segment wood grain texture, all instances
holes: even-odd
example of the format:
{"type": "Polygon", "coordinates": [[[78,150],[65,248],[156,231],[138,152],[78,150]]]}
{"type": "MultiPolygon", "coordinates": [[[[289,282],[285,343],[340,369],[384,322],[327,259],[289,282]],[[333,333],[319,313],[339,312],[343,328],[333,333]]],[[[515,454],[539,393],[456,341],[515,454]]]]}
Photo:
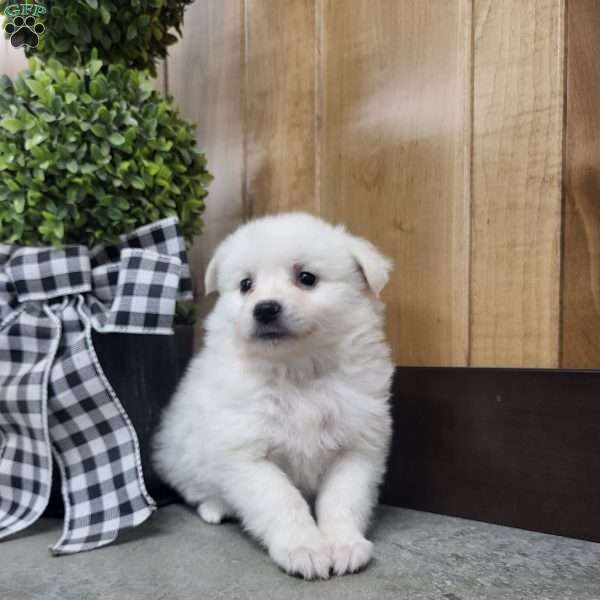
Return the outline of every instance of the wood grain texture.
{"type": "Polygon", "coordinates": [[[20,71],[27,67],[27,61],[23,49],[16,49],[12,47],[9,40],[4,39],[3,34],[0,37],[0,75],[7,75],[12,78],[20,71]]]}
{"type": "Polygon", "coordinates": [[[317,154],[315,144],[316,59],[317,29],[315,0],[295,0],[291,2],[276,0],[246,0],[246,63],[245,82],[246,162],[246,189],[248,208],[252,215],[288,210],[318,211],[315,180],[317,154]]]}
{"type": "Polygon", "coordinates": [[[470,2],[372,0],[329,0],[323,4],[323,114],[321,182],[321,214],[332,221],[345,222],[354,233],[367,237],[395,260],[395,270],[383,297],[387,304],[388,332],[398,365],[466,365],[468,357],[469,192],[470,96],[470,2]]]}
{"type": "Polygon", "coordinates": [[[243,58],[243,13],[241,2],[215,0],[203,0],[190,5],[186,12],[182,40],[171,49],[168,64],[169,93],[173,95],[183,115],[197,125],[199,146],[207,152],[208,167],[215,178],[210,186],[205,217],[206,229],[198,238],[190,254],[191,265],[200,307],[199,324],[211,305],[211,301],[203,297],[203,278],[205,269],[216,245],[242,221],[243,215],[242,184],[243,178],[242,68],[243,58]]]}
{"type": "Polygon", "coordinates": [[[600,4],[593,0],[578,0],[567,4],[568,43],[567,66],[566,153],[563,274],[562,333],[562,367],[600,368],[600,61],[598,57],[600,46],[600,4]]]}
{"type": "Polygon", "coordinates": [[[558,367],[562,157],[562,130],[564,37],[563,0],[474,0],[474,71],[472,189],[471,365],[558,367]]]}

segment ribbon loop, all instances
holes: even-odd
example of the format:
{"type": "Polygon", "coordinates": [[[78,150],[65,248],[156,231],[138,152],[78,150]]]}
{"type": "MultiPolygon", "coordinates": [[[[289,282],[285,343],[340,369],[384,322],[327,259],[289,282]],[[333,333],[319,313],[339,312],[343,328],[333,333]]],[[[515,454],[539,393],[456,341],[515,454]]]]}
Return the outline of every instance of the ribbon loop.
{"type": "Polygon", "coordinates": [[[91,266],[87,248],[80,246],[69,246],[61,249],[47,248],[24,247],[16,249],[9,259],[5,269],[20,302],[47,300],[57,297],[89,292],[91,288],[91,266]]]}
{"type": "Polygon", "coordinates": [[[184,241],[181,232],[177,218],[172,217],[150,224],[122,236],[119,243],[110,246],[96,247],[91,252],[91,259],[92,267],[95,271],[96,267],[119,261],[123,250],[127,248],[139,248],[154,252],[163,256],[179,258],[181,265],[178,299],[192,299],[192,288],[184,241]]]}
{"type": "Polygon", "coordinates": [[[94,279],[97,277],[104,291],[104,298],[114,298],[109,308],[97,298],[90,299],[90,309],[92,313],[92,324],[95,329],[102,332],[118,332],[168,334],[172,333],[172,323],[178,291],[182,266],[179,258],[159,254],[146,250],[126,248],[122,250],[120,263],[111,265],[109,269],[99,267],[94,270],[94,279]]]}

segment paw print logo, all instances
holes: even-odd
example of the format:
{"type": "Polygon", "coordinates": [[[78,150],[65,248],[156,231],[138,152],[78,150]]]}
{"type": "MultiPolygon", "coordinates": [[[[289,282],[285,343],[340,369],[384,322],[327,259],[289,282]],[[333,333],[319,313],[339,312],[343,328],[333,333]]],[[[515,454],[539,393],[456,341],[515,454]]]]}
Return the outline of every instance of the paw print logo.
{"type": "Polygon", "coordinates": [[[36,23],[35,17],[31,16],[24,18],[21,16],[17,16],[5,25],[4,29],[5,33],[9,35],[11,44],[15,48],[19,48],[23,46],[31,48],[35,48],[39,42],[39,36],[43,34],[45,30],[45,26],[41,23],[36,23]]]}

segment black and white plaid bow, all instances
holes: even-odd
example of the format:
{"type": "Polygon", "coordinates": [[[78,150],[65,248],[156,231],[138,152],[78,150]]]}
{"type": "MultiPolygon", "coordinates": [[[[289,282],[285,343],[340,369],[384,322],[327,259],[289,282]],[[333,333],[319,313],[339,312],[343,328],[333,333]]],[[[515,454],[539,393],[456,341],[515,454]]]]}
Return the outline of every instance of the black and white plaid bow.
{"type": "Polygon", "coordinates": [[[69,246],[62,249],[0,245],[0,539],[23,529],[38,519],[48,503],[52,477],[52,456],[60,468],[65,509],[64,533],[52,550],[56,555],[94,549],[113,541],[121,530],[142,523],[156,507],[144,487],[137,436],[117,396],[104,375],[92,345],[91,331],[170,334],[176,299],[191,298],[191,285],[183,241],[176,218],[156,222],[124,236],[117,245],[89,250],[82,246],[69,246]]]}

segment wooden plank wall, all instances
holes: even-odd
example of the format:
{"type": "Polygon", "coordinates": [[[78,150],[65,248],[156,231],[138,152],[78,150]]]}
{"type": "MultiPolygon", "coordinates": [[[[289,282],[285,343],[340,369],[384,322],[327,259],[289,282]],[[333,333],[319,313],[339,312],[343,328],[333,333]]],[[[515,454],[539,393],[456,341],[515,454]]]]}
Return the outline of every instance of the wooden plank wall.
{"type": "Polygon", "coordinates": [[[207,228],[192,251],[199,292],[203,270],[217,242],[248,216],[299,208],[348,225],[354,232],[369,237],[394,259],[396,267],[384,297],[388,306],[388,330],[398,364],[442,366],[600,367],[600,227],[600,209],[596,209],[598,138],[598,118],[593,115],[600,96],[597,54],[600,25],[600,7],[592,0],[519,0],[198,0],[188,8],[182,40],[172,49],[158,85],[174,96],[184,115],[197,124],[199,142],[206,150],[215,180],[211,187],[206,216],[207,228]]]}
{"type": "MultiPolygon", "coordinates": [[[[230,72],[241,84],[226,101],[240,102],[241,137],[233,140],[242,150],[242,190],[240,218],[288,209],[303,209],[346,224],[355,232],[370,238],[395,260],[396,269],[384,297],[388,306],[388,332],[399,365],[558,367],[561,353],[561,248],[564,121],[563,117],[565,0],[427,0],[224,0],[204,0],[189,7],[180,55],[175,51],[169,62],[169,89],[184,106],[196,105],[199,126],[208,121],[217,129],[203,89],[212,85],[210,73],[217,47],[199,38],[198,26],[217,36],[222,29],[220,11],[230,8],[230,29],[235,31],[238,69],[230,72]]],[[[212,157],[211,140],[204,140],[218,180],[221,176],[221,156],[212,157]]],[[[213,190],[209,199],[216,204],[235,201],[213,190]]]]}
{"type": "Polygon", "coordinates": [[[471,363],[475,365],[546,367],[558,366],[559,346],[561,193],[562,179],[564,7],[563,0],[502,0],[478,0],[474,3],[472,184],[471,241],[471,363]]]}

